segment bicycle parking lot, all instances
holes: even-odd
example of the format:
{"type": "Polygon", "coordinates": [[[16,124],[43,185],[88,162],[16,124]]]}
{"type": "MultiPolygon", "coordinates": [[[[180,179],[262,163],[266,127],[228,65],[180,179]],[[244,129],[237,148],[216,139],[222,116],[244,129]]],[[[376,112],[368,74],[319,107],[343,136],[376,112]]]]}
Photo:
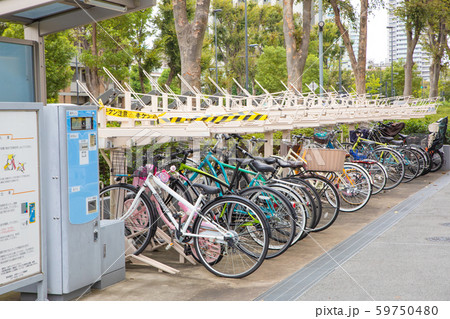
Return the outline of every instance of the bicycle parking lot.
{"type": "MultiPolygon", "coordinates": [[[[409,183],[400,185],[395,192],[388,192],[381,194],[360,211],[355,213],[341,213],[332,228],[320,233],[314,233],[297,245],[292,247],[284,254],[273,260],[266,260],[259,270],[250,276],[239,280],[232,280],[220,278],[211,274],[199,265],[193,266],[187,263],[182,264],[178,263],[178,257],[175,252],[169,253],[165,250],[149,253],[149,256],[180,270],[180,274],[174,275],[159,272],[154,268],[146,266],[128,265],[126,280],[104,290],[94,290],[80,299],[85,301],[128,300],[171,300],[175,301],[192,300],[254,300],[281,281],[316,259],[390,210],[403,201],[414,201],[416,192],[426,187],[430,187],[440,178],[445,176],[442,171],[424,176],[409,183]]],[[[320,290],[322,298],[337,295],[331,291],[320,290]]],[[[378,264],[384,261],[380,260],[372,260],[371,269],[376,269],[378,264]]],[[[343,282],[353,283],[349,273],[348,277],[341,278],[343,282]]],[[[322,299],[316,294],[309,297],[316,300],[322,299]]],[[[434,298],[438,299],[446,296],[437,294],[434,298]]],[[[360,264],[359,267],[367,267],[360,264]]],[[[449,185],[446,189],[448,194],[449,185]]]]}

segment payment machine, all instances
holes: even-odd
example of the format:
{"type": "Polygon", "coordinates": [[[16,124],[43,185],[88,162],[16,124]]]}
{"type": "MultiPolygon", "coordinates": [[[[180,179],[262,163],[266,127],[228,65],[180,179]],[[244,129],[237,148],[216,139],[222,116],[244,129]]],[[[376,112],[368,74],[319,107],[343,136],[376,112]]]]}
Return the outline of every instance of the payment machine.
{"type": "MultiPolygon", "coordinates": [[[[44,107],[44,115],[43,146],[41,163],[44,173],[42,179],[44,215],[47,219],[48,271],[48,295],[51,300],[69,300],[86,293],[93,286],[102,288],[108,285],[125,279],[124,240],[124,226],[122,221],[101,221],[99,214],[99,185],[97,111],[97,106],[79,106],[67,105],[48,105],[44,107]]],[[[27,293],[32,293],[32,289],[24,289],[22,293],[22,299],[27,299],[27,293]]]]}

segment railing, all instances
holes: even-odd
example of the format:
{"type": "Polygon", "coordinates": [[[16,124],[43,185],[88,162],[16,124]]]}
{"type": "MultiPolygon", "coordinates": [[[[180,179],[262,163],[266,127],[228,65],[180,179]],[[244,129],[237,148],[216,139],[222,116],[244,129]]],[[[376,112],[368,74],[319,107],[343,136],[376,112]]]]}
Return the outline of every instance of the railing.
{"type": "MultiPolygon", "coordinates": [[[[207,115],[214,116],[237,112],[254,112],[268,115],[267,121],[239,121],[216,123],[206,123],[202,126],[188,121],[181,121],[177,123],[166,123],[162,124],[155,120],[144,120],[107,116],[104,109],[100,111],[99,122],[100,129],[106,129],[103,134],[110,135],[121,129],[142,128],[171,132],[181,129],[189,133],[189,126],[197,126],[198,131],[205,130],[211,133],[226,132],[232,127],[247,132],[262,132],[307,127],[328,126],[340,123],[356,123],[385,120],[398,120],[423,117],[436,112],[438,98],[429,98],[421,99],[405,96],[390,98],[370,97],[353,93],[340,94],[335,91],[318,95],[312,92],[304,93],[291,89],[275,93],[269,93],[261,85],[257,83],[265,93],[257,96],[252,95],[243,89],[245,96],[238,96],[230,94],[210,79],[217,89],[218,94],[210,95],[204,94],[195,89],[188,86],[191,91],[187,94],[176,94],[167,87],[163,89],[158,83],[147,74],[153,89],[152,94],[135,93],[127,83],[124,88],[106,68],[105,71],[124,95],[123,103],[119,106],[126,110],[137,110],[166,118],[176,117],[193,118],[207,115]],[[106,130],[109,121],[121,122],[119,127],[106,130]]],[[[98,103],[83,85],[84,90],[89,94],[94,103],[98,103]]],[[[181,76],[181,81],[188,85],[181,76]]],[[[201,132],[201,136],[205,136],[205,132],[201,132]]],[[[196,134],[194,128],[191,133],[196,134]]]]}

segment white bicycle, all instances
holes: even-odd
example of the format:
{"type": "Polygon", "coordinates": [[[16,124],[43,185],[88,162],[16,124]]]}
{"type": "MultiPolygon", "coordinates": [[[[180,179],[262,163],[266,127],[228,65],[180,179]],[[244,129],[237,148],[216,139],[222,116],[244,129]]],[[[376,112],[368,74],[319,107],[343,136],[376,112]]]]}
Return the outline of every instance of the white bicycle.
{"type": "MultiPolygon", "coordinates": [[[[158,174],[152,169],[139,189],[129,184],[121,183],[105,187],[100,193],[101,203],[101,216],[105,219],[117,219],[124,220],[127,238],[131,240],[137,249],[135,253],[139,253],[144,250],[154,233],[155,225],[158,219],[162,221],[167,225],[172,237],[179,243],[192,249],[193,256],[198,260],[211,272],[219,276],[231,278],[241,278],[249,275],[259,268],[267,254],[269,242],[269,233],[266,218],[260,209],[253,203],[247,199],[236,195],[228,195],[219,197],[203,205],[204,194],[200,195],[194,205],[180,195],[180,189],[174,190],[166,184],[170,180],[184,178],[175,171],[163,171],[158,174]]],[[[196,185],[206,193],[214,191],[211,186],[196,185]]]]}

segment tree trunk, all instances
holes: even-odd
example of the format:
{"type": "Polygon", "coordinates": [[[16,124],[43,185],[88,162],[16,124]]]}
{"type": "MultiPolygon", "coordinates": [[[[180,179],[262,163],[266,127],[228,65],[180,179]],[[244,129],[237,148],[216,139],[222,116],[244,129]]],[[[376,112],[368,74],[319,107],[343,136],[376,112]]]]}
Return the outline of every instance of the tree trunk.
{"type": "Polygon", "coordinates": [[[429,97],[437,97],[439,93],[438,88],[441,66],[441,62],[444,55],[444,50],[448,47],[447,40],[446,20],[442,17],[439,22],[437,35],[433,30],[431,24],[428,29],[428,39],[432,54],[432,61],[430,67],[430,88],[429,97]]]}
{"type": "MultiPolygon", "coordinates": [[[[103,88],[102,82],[98,74],[98,67],[89,67],[85,66],[86,81],[87,89],[97,98],[104,90],[104,86],[103,88]]],[[[90,45],[87,40],[82,41],[82,45],[84,50],[91,50],[92,55],[98,57],[97,38],[97,24],[93,22],[92,27],[92,44],[90,45]]]]}
{"type": "Polygon", "coordinates": [[[144,74],[142,64],[141,62],[138,62],[138,72],[139,78],[141,89],[141,93],[147,93],[145,92],[144,77],[145,76],[144,74]]]}
{"type": "Polygon", "coordinates": [[[285,39],[288,82],[288,86],[296,89],[301,92],[302,88],[302,77],[305,66],[308,53],[308,49],[310,40],[312,6],[312,0],[303,0],[303,22],[302,37],[300,41],[295,37],[295,29],[293,7],[293,0],[283,0],[283,31],[285,39]]]}
{"type": "MultiPolygon", "coordinates": [[[[204,36],[206,30],[208,19],[210,0],[197,0],[195,15],[193,21],[189,22],[187,14],[186,0],[173,0],[173,8],[177,37],[180,51],[181,65],[181,75],[191,87],[196,87],[199,91],[201,87],[200,79],[201,75],[201,65],[200,67],[202,49],[204,36]]],[[[190,89],[182,82],[181,87],[182,94],[190,89]]]]}
{"type": "Polygon", "coordinates": [[[438,85],[440,73],[441,66],[440,59],[437,59],[433,57],[432,61],[430,65],[430,87],[429,96],[430,98],[435,97],[437,97],[439,93],[438,90],[438,85]]]}
{"type": "Polygon", "coordinates": [[[366,58],[367,50],[367,38],[368,0],[360,0],[361,6],[360,12],[359,35],[359,39],[358,60],[356,59],[348,31],[341,21],[339,2],[338,0],[329,0],[335,16],[335,22],[340,32],[349,57],[352,68],[355,78],[357,94],[365,94],[366,90],[365,85],[366,58]]]}
{"type": "Polygon", "coordinates": [[[408,28],[406,33],[407,41],[407,50],[406,59],[404,67],[405,75],[404,89],[403,96],[412,96],[412,86],[413,70],[414,64],[413,57],[414,51],[419,39],[420,31],[416,30],[413,38],[413,32],[411,27],[409,31],[408,28]]]}

